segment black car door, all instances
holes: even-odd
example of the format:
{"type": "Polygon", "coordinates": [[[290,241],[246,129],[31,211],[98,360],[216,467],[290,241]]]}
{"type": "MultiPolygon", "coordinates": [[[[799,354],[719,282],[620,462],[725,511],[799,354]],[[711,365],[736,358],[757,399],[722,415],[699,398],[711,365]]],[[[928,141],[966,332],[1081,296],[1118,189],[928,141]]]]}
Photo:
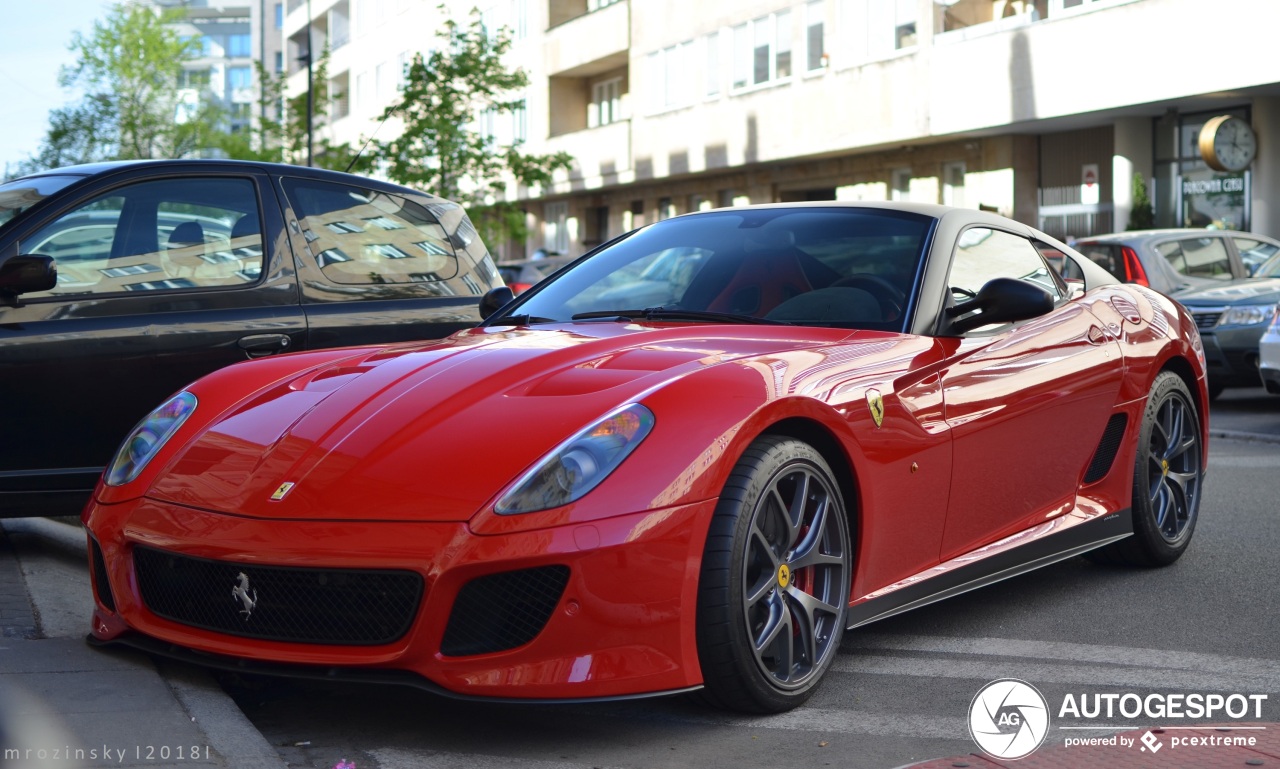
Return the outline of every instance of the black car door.
{"type": "Polygon", "coordinates": [[[76,514],[119,442],[136,423],[162,401],[198,377],[237,361],[301,347],[305,341],[305,322],[279,204],[267,177],[250,169],[168,166],[161,169],[134,168],[104,174],[88,185],[69,190],[61,203],[44,207],[30,221],[13,221],[0,242],[0,259],[16,253],[42,253],[56,258],[59,276],[54,290],[22,295],[20,306],[0,306],[0,388],[5,416],[0,451],[0,515],[76,514]]]}

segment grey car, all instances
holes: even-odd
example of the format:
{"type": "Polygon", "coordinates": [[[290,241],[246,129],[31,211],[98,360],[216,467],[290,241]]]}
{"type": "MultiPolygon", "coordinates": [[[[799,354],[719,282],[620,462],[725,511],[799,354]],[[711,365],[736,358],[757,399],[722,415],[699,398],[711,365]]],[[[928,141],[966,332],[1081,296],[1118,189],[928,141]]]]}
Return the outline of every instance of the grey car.
{"type": "Polygon", "coordinates": [[[1280,242],[1254,233],[1224,230],[1186,229],[1166,229],[1116,233],[1085,238],[1075,242],[1076,249],[1123,281],[1147,285],[1156,290],[1175,297],[1181,292],[1212,286],[1252,276],[1263,262],[1280,251],[1280,242]]]}
{"type": "Polygon", "coordinates": [[[1255,387],[1262,383],[1259,373],[1260,340],[1275,317],[1280,299],[1280,256],[1275,256],[1255,270],[1252,278],[1237,280],[1213,287],[1181,292],[1175,298],[1190,310],[1200,330],[1206,355],[1210,396],[1216,396],[1226,387],[1244,386],[1255,387]]]}

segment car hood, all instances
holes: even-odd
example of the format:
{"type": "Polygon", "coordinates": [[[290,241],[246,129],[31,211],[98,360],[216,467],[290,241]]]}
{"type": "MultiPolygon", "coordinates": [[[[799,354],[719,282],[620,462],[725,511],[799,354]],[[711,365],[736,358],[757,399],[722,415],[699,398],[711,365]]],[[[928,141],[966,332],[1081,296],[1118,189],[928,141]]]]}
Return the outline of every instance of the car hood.
{"type": "MultiPolygon", "coordinates": [[[[613,409],[671,381],[729,361],[836,341],[854,332],[780,327],[687,325],[651,327],[617,322],[511,329],[475,328],[434,344],[367,349],[278,379],[202,426],[145,492],[151,498],[209,510],[263,518],[413,521],[464,521],[473,516],[522,473],[566,439],[613,409]]],[[[191,389],[200,398],[202,382],[191,389]]]]}
{"type": "Polygon", "coordinates": [[[1280,279],[1247,279],[1207,288],[1203,288],[1180,293],[1175,296],[1178,301],[1187,307],[1202,306],[1217,306],[1241,304],[1263,304],[1280,302],[1280,279]]]}

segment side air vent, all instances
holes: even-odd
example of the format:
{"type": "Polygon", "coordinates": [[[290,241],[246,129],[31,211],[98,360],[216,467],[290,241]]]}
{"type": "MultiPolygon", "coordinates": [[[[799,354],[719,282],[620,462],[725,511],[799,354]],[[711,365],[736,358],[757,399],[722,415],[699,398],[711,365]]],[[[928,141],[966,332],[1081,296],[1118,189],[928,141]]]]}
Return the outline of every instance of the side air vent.
{"type": "Polygon", "coordinates": [[[569,567],[561,565],[554,565],[482,576],[466,584],[459,593],[449,619],[440,650],[445,656],[463,656],[506,651],[528,643],[541,632],[559,601],[568,583],[569,567]]]}
{"type": "Polygon", "coordinates": [[[1099,481],[1109,473],[1120,446],[1127,427],[1127,415],[1122,413],[1112,414],[1107,424],[1102,437],[1084,477],[1083,482],[1089,484],[1099,481]]]}
{"type": "Polygon", "coordinates": [[[116,611],[114,600],[107,573],[104,557],[96,540],[90,538],[93,573],[93,581],[97,596],[102,605],[112,612],[116,611]]]}

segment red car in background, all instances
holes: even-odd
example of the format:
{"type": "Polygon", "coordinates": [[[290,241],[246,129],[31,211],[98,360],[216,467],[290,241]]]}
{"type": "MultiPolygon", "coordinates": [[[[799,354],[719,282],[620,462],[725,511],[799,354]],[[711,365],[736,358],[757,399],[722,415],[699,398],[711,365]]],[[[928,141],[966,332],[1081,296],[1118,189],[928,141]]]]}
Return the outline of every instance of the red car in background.
{"type": "Polygon", "coordinates": [[[713,706],[776,713],[804,703],[827,674],[845,631],[1087,551],[1106,561],[1156,567],[1178,560],[1194,535],[1207,457],[1205,364],[1195,324],[1185,310],[1149,288],[1121,284],[1073,250],[1026,226],[983,212],[923,205],[814,203],[723,209],[667,219],[615,240],[512,301],[510,289],[496,288],[482,300],[483,324],[438,342],[306,352],[241,363],[199,380],[156,410],[123,444],[85,513],[95,594],[92,642],[122,644],[236,670],[410,683],[450,696],[523,700],[624,698],[696,690],[713,706]],[[674,253],[690,261],[671,300],[648,306],[618,306],[651,263],[674,253]],[[1073,261],[1083,282],[1066,284],[1045,260],[1050,251],[1073,261]]]}

